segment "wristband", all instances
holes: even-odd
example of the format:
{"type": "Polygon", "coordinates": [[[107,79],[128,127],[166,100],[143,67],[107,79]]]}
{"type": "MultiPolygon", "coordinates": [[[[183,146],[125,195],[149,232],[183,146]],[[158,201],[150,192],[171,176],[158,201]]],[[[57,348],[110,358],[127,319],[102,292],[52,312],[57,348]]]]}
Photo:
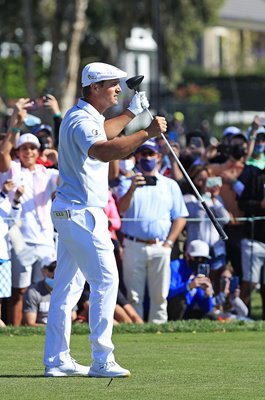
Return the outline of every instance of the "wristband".
{"type": "Polygon", "coordinates": [[[58,112],[54,114],[53,117],[61,117],[61,112],[58,112]]]}
{"type": "Polygon", "coordinates": [[[16,205],[20,204],[20,200],[13,199],[13,203],[16,205]]]}
{"type": "Polygon", "coordinates": [[[250,141],[252,141],[256,140],[256,136],[255,135],[251,135],[249,138],[250,141]]]}
{"type": "Polygon", "coordinates": [[[12,129],[11,127],[11,132],[16,134],[16,133],[20,132],[20,129],[15,127],[13,127],[12,129]]]}

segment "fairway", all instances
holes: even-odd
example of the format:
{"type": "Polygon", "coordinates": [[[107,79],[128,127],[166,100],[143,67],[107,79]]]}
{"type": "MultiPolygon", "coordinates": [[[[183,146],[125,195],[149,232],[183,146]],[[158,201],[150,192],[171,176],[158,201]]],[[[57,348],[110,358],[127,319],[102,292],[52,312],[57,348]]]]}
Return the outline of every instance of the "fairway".
{"type": "MultiPolygon", "coordinates": [[[[21,400],[28,399],[83,399],[134,400],[191,399],[195,400],[204,399],[215,400],[234,399],[245,399],[249,400],[265,398],[265,381],[264,377],[265,365],[265,332],[219,332],[202,333],[133,333],[114,334],[113,338],[116,348],[115,352],[117,360],[125,367],[130,369],[133,377],[122,379],[114,379],[108,387],[109,379],[97,379],[81,377],[61,378],[44,378],[42,362],[44,339],[44,335],[16,336],[0,336],[0,400],[6,400],[17,399],[21,400]]],[[[71,341],[72,355],[78,362],[86,364],[90,361],[90,348],[87,341],[87,335],[74,334],[71,341]]]]}

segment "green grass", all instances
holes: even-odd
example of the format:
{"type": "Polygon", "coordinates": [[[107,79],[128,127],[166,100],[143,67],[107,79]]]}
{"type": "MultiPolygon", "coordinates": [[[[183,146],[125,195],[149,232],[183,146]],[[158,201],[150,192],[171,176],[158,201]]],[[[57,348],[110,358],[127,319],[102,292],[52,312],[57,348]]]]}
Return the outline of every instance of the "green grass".
{"type": "Polygon", "coordinates": [[[262,305],[260,293],[256,290],[255,289],[252,293],[251,298],[251,317],[256,320],[261,319],[262,313],[262,305]]]}
{"type": "MultiPolygon", "coordinates": [[[[264,362],[265,358],[265,324],[261,322],[232,324],[228,323],[223,324],[209,321],[180,321],[159,327],[147,324],[137,331],[135,327],[122,326],[116,329],[113,337],[116,359],[123,367],[131,369],[132,377],[124,379],[114,379],[108,387],[109,380],[80,377],[68,378],[44,378],[42,361],[44,340],[44,329],[8,328],[0,330],[0,400],[9,400],[70,399],[147,400],[183,400],[230,400],[241,399],[253,400],[265,398],[264,362]]],[[[71,343],[72,355],[81,363],[88,364],[90,360],[90,349],[87,337],[87,328],[84,326],[74,327],[71,343]]]]}

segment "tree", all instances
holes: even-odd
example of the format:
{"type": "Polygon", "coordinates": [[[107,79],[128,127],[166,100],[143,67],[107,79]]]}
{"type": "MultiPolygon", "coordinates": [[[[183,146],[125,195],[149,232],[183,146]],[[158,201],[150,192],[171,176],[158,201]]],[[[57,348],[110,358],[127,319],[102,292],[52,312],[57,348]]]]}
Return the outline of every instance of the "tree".
{"type": "Polygon", "coordinates": [[[64,7],[61,7],[61,1],[57,0],[55,15],[56,25],[52,30],[53,46],[53,50],[51,60],[51,64],[48,82],[47,86],[54,88],[54,93],[61,101],[61,107],[63,112],[72,105],[76,96],[80,65],[80,49],[84,34],[86,30],[87,26],[86,12],[88,4],[88,0],[70,0],[64,1],[64,7]]]}
{"type": "MultiPolygon", "coordinates": [[[[160,57],[161,71],[166,79],[168,87],[174,87],[179,78],[187,60],[195,57],[197,48],[197,39],[205,27],[216,19],[223,0],[151,0],[107,0],[12,0],[0,0],[0,41],[16,42],[20,47],[23,55],[25,76],[27,91],[26,95],[33,95],[40,90],[39,83],[39,74],[47,79],[46,86],[53,89],[58,101],[62,100],[63,110],[73,103],[77,93],[77,87],[81,66],[88,62],[98,60],[116,64],[119,55],[124,49],[126,36],[128,37],[133,26],[151,27],[160,44],[160,57]],[[44,65],[40,67],[36,60],[37,47],[46,41],[50,41],[53,45],[50,68],[44,65]],[[160,26],[157,26],[158,11],[160,26]]],[[[42,78],[41,84],[45,85],[42,78]]]]}

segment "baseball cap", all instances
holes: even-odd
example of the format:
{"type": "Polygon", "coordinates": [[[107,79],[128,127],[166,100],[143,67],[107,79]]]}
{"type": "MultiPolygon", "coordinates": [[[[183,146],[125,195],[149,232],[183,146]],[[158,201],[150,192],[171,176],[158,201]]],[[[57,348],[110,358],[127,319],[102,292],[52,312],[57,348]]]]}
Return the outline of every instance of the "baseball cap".
{"type": "Polygon", "coordinates": [[[39,124],[35,126],[34,126],[31,131],[32,134],[35,135],[36,135],[41,131],[45,130],[50,136],[52,133],[52,127],[50,125],[44,124],[39,124]]]}
{"type": "Polygon", "coordinates": [[[211,258],[209,255],[209,247],[207,243],[201,240],[194,240],[189,243],[189,244],[186,251],[190,256],[195,257],[204,257],[209,259],[211,258]]]}
{"type": "Polygon", "coordinates": [[[240,129],[238,127],[234,126],[230,126],[226,128],[225,128],[223,132],[223,136],[231,135],[235,135],[240,134],[242,133],[240,129]]]}
{"type": "Polygon", "coordinates": [[[104,63],[99,62],[95,62],[93,63],[88,64],[83,68],[82,75],[82,87],[88,86],[94,83],[106,80],[117,79],[119,79],[127,77],[127,73],[114,66],[104,63]]]}
{"type": "Polygon", "coordinates": [[[155,141],[150,139],[151,140],[148,140],[143,144],[136,149],[135,153],[141,152],[142,151],[146,149],[152,150],[153,152],[158,153],[159,153],[159,147],[155,141]]]}
{"type": "Polygon", "coordinates": [[[17,149],[22,145],[26,143],[30,143],[36,145],[37,149],[38,148],[40,147],[40,143],[37,137],[34,135],[30,133],[25,133],[20,136],[18,142],[16,144],[15,149],[17,149]]]}
{"type": "Polygon", "coordinates": [[[260,126],[257,130],[256,134],[258,135],[259,134],[265,134],[265,127],[264,126],[260,126]]]}

